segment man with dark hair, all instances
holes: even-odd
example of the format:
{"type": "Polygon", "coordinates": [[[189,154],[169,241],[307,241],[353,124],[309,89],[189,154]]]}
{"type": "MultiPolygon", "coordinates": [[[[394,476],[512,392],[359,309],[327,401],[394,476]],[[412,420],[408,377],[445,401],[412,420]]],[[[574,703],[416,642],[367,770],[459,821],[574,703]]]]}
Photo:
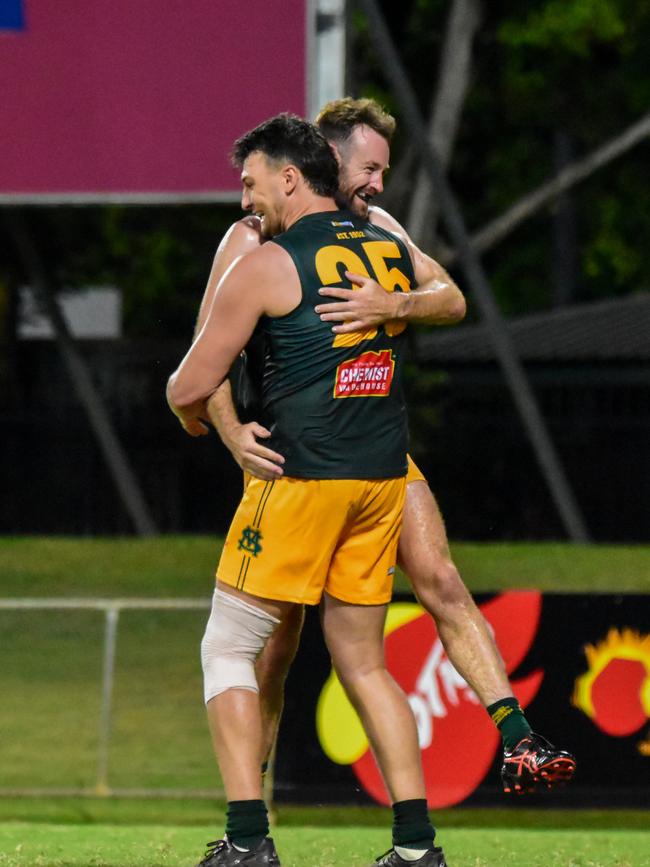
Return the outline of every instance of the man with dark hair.
{"type": "MultiPolygon", "coordinates": [[[[322,197],[334,197],[338,191],[338,165],[327,157],[323,149],[322,136],[315,126],[290,113],[283,113],[262,123],[247,134],[236,141],[232,149],[231,158],[234,165],[241,169],[249,156],[256,152],[263,153],[268,162],[276,162],[289,161],[297,167],[313,192],[322,197]]],[[[267,232],[270,237],[275,232],[267,232]]]]}
{"type": "Polygon", "coordinates": [[[320,603],[324,634],[336,673],[366,730],[393,805],[393,848],[377,862],[385,867],[447,867],[442,850],[434,845],[434,829],[429,821],[416,724],[406,696],[385,668],[382,631],[391,591],[405,490],[407,427],[401,384],[404,329],[399,323],[354,334],[333,335],[330,325],[314,312],[320,285],[338,283],[346,271],[384,278],[394,294],[408,293],[424,276],[402,241],[349,211],[339,211],[333,197],[338,185],[338,164],[327,142],[313,125],[287,114],[274,117],[238,140],[234,149],[247,201],[273,239],[235,262],[220,282],[201,332],[168,384],[168,402],[187,433],[196,436],[208,431],[201,419],[214,418],[213,399],[234,360],[260,322],[264,334],[266,354],[262,410],[271,430],[270,445],[284,454],[284,475],[268,480],[250,478],[227,536],[218,569],[213,608],[202,643],[205,698],[213,741],[228,800],[226,837],[210,845],[201,867],[279,865],[262,796],[260,766],[266,751],[254,663],[271,635],[296,606],[320,603]]]}
{"type": "MultiPolygon", "coordinates": [[[[423,475],[409,458],[406,499],[397,557],[421,604],[432,615],[450,661],[478,696],[502,734],[504,754],[502,777],[504,791],[528,792],[540,785],[550,788],[571,778],[575,767],[574,758],[533,732],[508,682],[503,662],[486,623],[463,582],[451,556],[442,515],[423,475]]],[[[388,167],[390,142],[396,123],[374,100],[345,98],[326,104],[315,121],[332,146],[339,161],[339,190],[336,201],[403,239],[429,288],[405,294],[389,292],[369,278],[349,272],[345,276],[353,288],[324,287],[320,293],[336,302],[314,308],[337,334],[350,336],[386,322],[448,324],[458,321],[465,314],[463,297],[443,268],[414,245],[405,230],[390,214],[370,203],[383,189],[383,175],[388,167]]],[[[283,454],[265,445],[270,433],[249,408],[249,421],[242,425],[233,405],[230,387],[226,382],[213,398],[215,424],[223,441],[244,471],[267,480],[282,475],[283,454]]],[[[266,757],[270,754],[281,713],[284,681],[298,644],[302,618],[296,610],[274,634],[257,664],[266,734],[266,757]]],[[[235,258],[257,248],[271,232],[253,213],[233,225],[219,246],[199,313],[197,333],[203,323],[219,279],[235,258]]],[[[242,207],[254,211],[244,188],[242,207]]]]}

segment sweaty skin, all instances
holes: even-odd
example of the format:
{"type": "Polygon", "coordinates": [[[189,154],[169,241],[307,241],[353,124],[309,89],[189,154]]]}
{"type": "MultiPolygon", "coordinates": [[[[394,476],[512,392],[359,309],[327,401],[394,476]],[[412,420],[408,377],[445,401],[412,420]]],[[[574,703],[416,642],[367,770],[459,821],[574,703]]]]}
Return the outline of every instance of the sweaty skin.
{"type": "MultiPolygon", "coordinates": [[[[486,623],[463,582],[452,559],[442,516],[432,493],[424,480],[408,483],[399,548],[399,562],[408,577],[419,601],[434,619],[448,658],[486,706],[512,694],[503,663],[486,623]]],[[[402,226],[384,210],[368,203],[383,190],[383,174],[388,165],[389,147],[381,136],[366,127],[357,127],[348,146],[340,149],[342,202],[358,214],[400,236],[409,248],[419,284],[429,285],[407,294],[388,293],[373,280],[346,274],[360,289],[324,288],[321,294],[342,299],[340,304],[315,308],[325,321],[336,321],[332,331],[362,330],[395,318],[438,324],[451,324],[463,318],[465,311],[464,297],[443,268],[414,244],[402,226]]],[[[236,412],[227,379],[211,397],[211,419],[221,438],[243,471],[266,480],[281,476],[283,457],[262,444],[271,433],[257,422],[241,424],[236,412]]],[[[268,757],[274,745],[282,709],[285,679],[298,646],[303,614],[298,610],[271,638],[257,663],[264,728],[263,756],[268,757]]],[[[257,249],[265,241],[261,220],[250,214],[231,226],[217,249],[197,319],[195,335],[199,335],[212,304],[220,280],[236,260],[257,249]]],[[[243,210],[252,210],[249,196],[245,187],[242,196],[243,210]]]]}

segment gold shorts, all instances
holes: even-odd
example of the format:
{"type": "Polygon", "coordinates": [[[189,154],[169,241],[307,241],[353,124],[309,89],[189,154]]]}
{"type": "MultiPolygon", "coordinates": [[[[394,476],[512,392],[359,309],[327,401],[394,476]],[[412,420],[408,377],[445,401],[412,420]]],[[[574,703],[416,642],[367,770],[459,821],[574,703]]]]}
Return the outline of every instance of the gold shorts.
{"type": "Polygon", "coordinates": [[[379,480],[303,479],[284,477],[266,482],[250,476],[228,533],[217,570],[219,580],[247,593],[264,598],[317,605],[324,591],[342,601],[363,605],[386,604],[391,597],[406,486],[406,477],[379,480]]]}
{"type": "Polygon", "coordinates": [[[427,482],[424,476],[412,459],[409,454],[407,456],[407,471],[406,480],[407,484],[416,481],[422,481],[427,482]]]}

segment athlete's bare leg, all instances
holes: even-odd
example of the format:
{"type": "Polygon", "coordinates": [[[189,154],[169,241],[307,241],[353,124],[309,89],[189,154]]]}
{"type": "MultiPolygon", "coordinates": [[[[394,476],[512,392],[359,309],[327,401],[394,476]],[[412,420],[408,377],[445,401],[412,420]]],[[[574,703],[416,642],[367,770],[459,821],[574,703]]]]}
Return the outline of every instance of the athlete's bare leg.
{"type": "Polygon", "coordinates": [[[383,648],[383,630],[387,606],[364,606],[350,605],[325,594],[321,603],[321,617],[325,639],[337,674],[350,700],[360,717],[388,789],[392,802],[425,798],[425,792],[416,724],[406,697],[385,667],[383,648]]]}
{"type": "Polygon", "coordinates": [[[426,482],[419,480],[408,483],[398,555],[399,563],[409,579],[420,603],[434,618],[441,641],[452,664],[471,687],[485,706],[513,695],[500,654],[484,619],[463,582],[451,558],[445,527],[439,508],[426,482]]]}
{"type": "Polygon", "coordinates": [[[443,520],[435,500],[425,481],[417,480],[408,484],[399,548],[399,561],[410,580],[420,602],[435,620],[442,643],[452,664],[472,688],[486,708],[495,705],[497,714],[505,705],[513,709],[499,725],[495,715],[491,714],[501,733],[504,743],[504,754],[501,775],[504,791],[522,793],[541,787],[553,788],[570,780],[576,767],[575,758],[569,753],[555,747],[539,735],[533,732],[514,699],[502,659],[486,623],[464,584],[451,558],[443,520]]]}
{"type": "MultiPolygon", "coordinates": [[[[485,621],[464,584],[451,558],[443,520],[435,500],[425,481],[415,481],[408,484],[399,549],[400,564],[413,584],[414,590],[423,607],[434,617],[442,643],[453,665],[474,690],[483,704],[487,706],[512,694],[501,657],[485,621]]],[[[284,683],[298,647],[303,618],[302,609],[297,605],[271,637],[259,659],[256,668],[260,690],[264,744],[263,761],[267,759],[275,742],[283,705],[284,683]]]]}
{"type": "Polygon", "coordinates": [[[267,643],[256,664],[256,675],[260,691],[260,698],[262,733],[262,762],[267,762],[274,746],[284,703],[284,689],[286,678],[297,651],[304,618],[304,609],[302,605],[294,605],[287,613],[285,618],[277,628],[267,643]]]}
{"type": "MultiPolygon", "coordinates": [[[[231,688],[212,698],[207,705],[207,715],[214,748],[228,801],[253,800],[262,799],[262,783],[260,769],[264,756],[265,739],[263,733],[260,694],[247,689],[231,688]]],[[[249,603],[260,608],[279,620],[281,625],[295,606],[291,603],[260,599],[220,583],[220,589],[249,603]]]]}
{"type": "Polygon", "coordinates": [[[229,689],[209,701],[206,707],[213,747],[218,763],[228,801],[255,800],[262,798],[262,781],[260,771],[262,748],[262,729],[259,700],[257,694],[245,689],[229,689]],[[241,737],[242,730],[248,734],[244,741],[241,737]]]}

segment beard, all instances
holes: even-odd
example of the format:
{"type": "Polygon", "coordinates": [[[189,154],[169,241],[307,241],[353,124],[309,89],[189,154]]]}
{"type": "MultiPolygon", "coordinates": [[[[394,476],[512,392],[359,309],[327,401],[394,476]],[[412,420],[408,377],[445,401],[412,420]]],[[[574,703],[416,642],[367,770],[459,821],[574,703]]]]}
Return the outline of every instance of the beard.
{"type": "Polygon", "coordinates": [[[347,194],[339,189],[334,198],[339,208],[349,210],[357,216],[364,219],[368,216],[369,203],[360,198],[357,194],[357,191],[353,191],[352,194],[347,194]]]}

